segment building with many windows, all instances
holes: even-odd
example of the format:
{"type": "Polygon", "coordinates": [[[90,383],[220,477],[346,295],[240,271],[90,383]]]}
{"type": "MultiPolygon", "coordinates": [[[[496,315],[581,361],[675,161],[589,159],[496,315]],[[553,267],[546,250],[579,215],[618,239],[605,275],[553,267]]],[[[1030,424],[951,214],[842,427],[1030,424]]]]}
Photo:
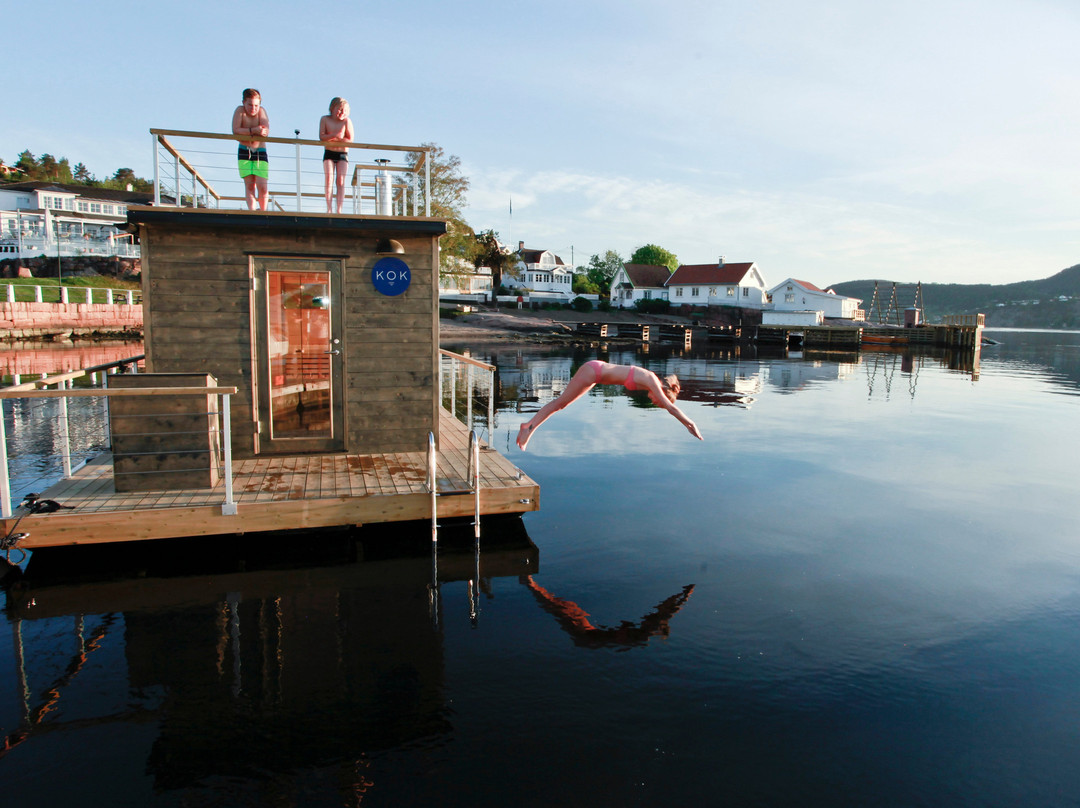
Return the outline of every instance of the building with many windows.
{"type": "Polygon", "coordinates": [[[29,181],[0,185],[0,239],[8,243],[22,243],[24,253],[55,245],[57,239],[68,244],[83,242],[88,246],[112,244],[126,222],[128,205],[152,205],[153,193],[108,189],[44,181],[29,181]]]}
{"type": "Polygon", "coordinates": [[[569,302],[574,296],[572,290],[573,274],[571,269],[565,265],[562,258],[548,250],[526,249],[523,242],[519,242],[518,254],[517,277],[504,276],[503,284],[514,293],[527,290],[532,300],[540,300],[547,299],[553,302],[569,302]]]}
{"type": "Polygon", "coordinates": [[[669,300],[666,285],[671,276],[671,272],[666,266],[633,264],[627,263],[617,270],[611,281],[611,303],[618,308],[633,308],[638,301],[647,300],[669,300]]]}
{"type": "Polygon", "coordinates": [[[762,275],[753,262],[737,263],[726,263],[722,256],[717,264],[695,265],[681,265],[667,281],[668,299],[673,307],[682,305],[701,306],[727,306],[751,309],[761,309],[769,300],[762,275]]]}

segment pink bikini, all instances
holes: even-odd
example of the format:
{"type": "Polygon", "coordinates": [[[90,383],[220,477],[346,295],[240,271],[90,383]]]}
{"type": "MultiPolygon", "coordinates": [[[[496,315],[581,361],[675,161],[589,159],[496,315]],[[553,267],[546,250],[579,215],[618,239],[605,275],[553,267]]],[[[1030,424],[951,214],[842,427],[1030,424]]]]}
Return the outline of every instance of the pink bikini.
{"type": "MultiPolygon", "coordinates": [[[[592,367],[594,374],[594,384],[600,384],[603,369],[606,363],[599,360],[591,360],[584,365],[592,367]]],[[[631,366],[626,378],[622,384],[627,390],[634,391],[641,389],[634,383],[634,372],[635,368],[631,366]]]]}

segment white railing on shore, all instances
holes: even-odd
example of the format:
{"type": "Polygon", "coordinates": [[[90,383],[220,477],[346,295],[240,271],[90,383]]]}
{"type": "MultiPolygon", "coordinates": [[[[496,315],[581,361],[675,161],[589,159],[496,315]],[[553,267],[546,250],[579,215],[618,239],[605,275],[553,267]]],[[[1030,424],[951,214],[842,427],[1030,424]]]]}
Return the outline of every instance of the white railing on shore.
{"type": "Polygon", "coordinates": [[[141,293],[134,290],[103,287],[63,286],[49,286],[7,283],[5,292],[2,299],[7,303],[22,302],[34,302],[83,303],[88,304],[101,303],[111,305],[134,305],[141,300],[141,293]],[[55,290],[59,290],[58,301],[44,301],[44,290],[55,290]],[[20,297],[33,299],[19,300],[20,297]],[[21,289],[25,294],[18,294],[21,289]]]}
{"type": "MultiPolygon", "coordinates": [[[[244,184],[237,172],[237,136],[229,134],[160,129],[152,129],[155,205],[177,205],[220,208],[243,208],[246,201],[244,184]]],[[[431,181],[431,149],[423,146],[405,146],[354,142],[348,144],[350,176],[346,184],[343,212],[354,214],[431,216],[430,199],[426,191],[431,181]]],[[[317,140],[300,139],[298,129],[295,138],[266,137],[257,139],[266,146],[269,160],[269,209],[278,211],[321,212],[326,211],[322,151],[327,144],[317,140]]]]}
{"type": "Polygon", "coordinates": [[[486,411],[487,442],[489,446],[493,443],[495,385],[494,378],[495,366],[481,362],[463,355],[440,349],[439,396],[440,403],[456,418],[461,419],[470,430],[474,430],[474,404],[486,411]],[[459,408],[463,417],[458,416],[459,408]]]}
{"type": "MultiPolygon", "coordinates": [[[[40,433],[44,430],[52,439],[54,453],[46,465],[58,470],[34,480],[22,480],[21,488],[45,489],[60,479],[68,479],[93,456],[109,449],[109,425],[108,400],[113,397],[180,396],[202,397],[215,396],[220,404],[217,412],[198,411],[197,414],[215,416],[215,424],[210,429],[212,443],[211,454],[221,457],[220,471],[223,487],[221,507],[224,514],[236,514],[236,505],[233,488],[230,401],[235,388],[72,388],[72,380],[94,371],[131,364],[135,357],[109,365],[76,371],[0,389],[0,517],[11,518],[14,514],[10,472],[6,402],[20,409],[12,414],[12,441],[20,429],[40,433]],[[74,399],[99,399],[103,406],[96,419],[88,412],[81,413],[78,419],[69,415],[69,401],[74,399]],[[76,446],[73,437],[77,437],[82,446],[76,446]],[[98,423],[97,429],[90,426],[92,420],[98,423]],[[58,389],[47,389],[56,384],[58,389]]],[[[191,449],[184,449],[182,454],[191,454],[191,449]]],[[[176,469],[183,473],[189,469],[176,469]]]]}
{"type": "Polygon", "coordinates": [[[140,246],[123,239],[88,239],[78,236],[47,237],[38,235],[24,235],[19,238],[11,237],[8,244],[0,245],[0,259],[7,258],[16,259],[69,257],[141,258],[140,246]]]}

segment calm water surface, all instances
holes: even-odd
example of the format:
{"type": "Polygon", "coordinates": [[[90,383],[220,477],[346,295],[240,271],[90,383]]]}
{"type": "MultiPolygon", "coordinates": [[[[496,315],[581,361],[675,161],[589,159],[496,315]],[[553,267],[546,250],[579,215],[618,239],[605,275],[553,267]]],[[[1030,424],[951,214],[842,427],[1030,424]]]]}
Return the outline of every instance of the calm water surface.
{"type": "Polygon", "coordinates": [[[712,349],[603,352],[599,357],[681,375],[686,409],[707,438],[694,442],[674,419],[618,388],[601,388],[544,424],[524,454],[511,445],[518,426],[597,352],[506,346],[470,348],[474,356],[498,364],[500,389],[494,443],[541,485],[541,511],[484,529],[479,593],[466,583],[476,563],[470,537],[446,536],[434,592],[426,529],[324,534],[295,540],[235,540],[34,558],[9,594],[0,635],[0,780],[11,805],[584,806],[606,805],[1051,806],[1080,805],[1080,543],[1076,528],[1080,333],[996,332],[977,365],[952,357],[895,353],[768,355],[712,349]]]}

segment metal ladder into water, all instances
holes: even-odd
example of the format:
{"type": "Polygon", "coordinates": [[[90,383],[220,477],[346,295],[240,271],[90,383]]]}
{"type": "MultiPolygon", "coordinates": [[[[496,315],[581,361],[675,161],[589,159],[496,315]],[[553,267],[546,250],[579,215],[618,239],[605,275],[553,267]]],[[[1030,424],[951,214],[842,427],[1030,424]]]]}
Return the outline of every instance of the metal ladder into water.
{"type": "Polygon", "coordinates": [[[468,589],[470,620],[476,622],[479,610],[478,603],[480,572],[480,490],[479,467],[479,440],[475,430],[470,430],[469,451],[469,462],[466,488],[439,491],[436,472],[437,454],[433,432],[429,432],[427,462],[427,476],[426,483],[430,496],[431,514],[432,568],[432,581],[429,587],[429,612],[434,627],[438,629],[439,613],[438,548],[438,498],[444,496],[461,496],[472,494],[474,503],[474,567],[472,579],[468,581],[468,589]]]}

